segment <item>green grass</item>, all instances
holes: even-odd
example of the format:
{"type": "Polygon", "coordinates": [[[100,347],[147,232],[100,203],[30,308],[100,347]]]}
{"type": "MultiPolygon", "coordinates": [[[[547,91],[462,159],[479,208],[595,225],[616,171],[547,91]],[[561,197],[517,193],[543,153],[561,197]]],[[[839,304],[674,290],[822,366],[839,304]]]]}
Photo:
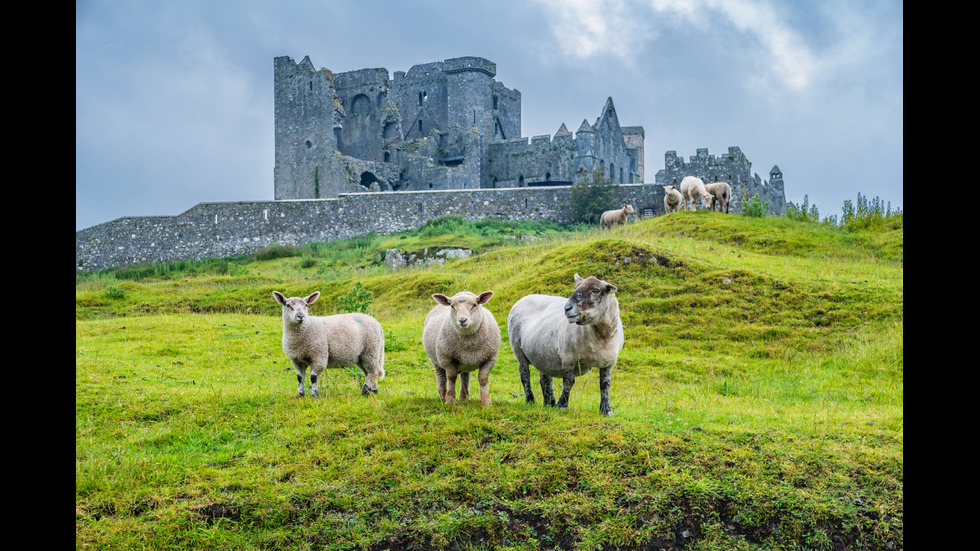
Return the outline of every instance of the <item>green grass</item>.
{"type": "Polygon", "coordinates": [[[232,271],[182,266],[134,277],[112,272],[76,276],[76,548],[415,549],[877,549],[904,546],[902,222],[872,231],[847,231],[824,224],[699,212],[673,214],[607,231],[445,220],[414,232],[311,246],[296,256],[236,259],[232,271]],[[538,404],[526,405],[506,333],[506,312],[527,293],[570,294],[573,273],[598,276],[616,284],[627,338],[609,391],[615,418],[601,417],[596,373],[577,379],[568,411],[555,411],[538,404]],[[386,376],[376,397],[362,398],[356,369],[328,371],[321,379],[321,399],[295,399],[295,377],[281,349],[281,320],[271,290],[293,296],[322,291],[311,313],[332,314],[357,282],[374,295],[369,310],[386,329],[386,376]],[[435,294],[494,290],[489,307],[505,336],[491,380],[491,408],[473,399],[452,408],[438,402],[432,369],[420,345],[421,323],[435,294]],[[438,267],[390,269],[373,260],[388,248],[459,247],[463,242],[479,254],[438,267]],[[312,267],[300,267],[302,257],[316,260],[312,267]]]}

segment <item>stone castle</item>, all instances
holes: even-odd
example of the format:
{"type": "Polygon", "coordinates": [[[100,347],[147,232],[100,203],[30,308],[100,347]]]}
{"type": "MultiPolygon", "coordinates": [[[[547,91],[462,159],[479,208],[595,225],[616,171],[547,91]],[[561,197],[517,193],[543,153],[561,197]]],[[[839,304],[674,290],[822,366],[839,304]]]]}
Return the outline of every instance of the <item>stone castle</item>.
{"type": "Polygon", "coordinates": [[[751,164],[736,146],[719,158],[700,148],[688,163],[669,150],[654,183],[644,183],[644,129],[640,126],[621,126],[612,98],[608,98],[594,124],[585,119],[573,135],[562,122],[554,136],[521,137],[521,94],[496,81],[496,64],[480,57],[463,57],[413,66],[408,72],[367,69],[335,74],[326,69],[315,69],[307,56],[299,64],[285,56],[274,59],[275,101],[274,201],[202,203],[177,216],[124,217],[76,232],[76,269],[87,271],[134,264],[247,254],[270,244],[298,244],[349,238],[372,232],[387,233],[415,228],[442,216],[457,215],[474,220],[490,217],[512,220],[544,219],[571,224],[571,184],[582,174],[597,168],[616,185],[616,204],[630,203],[643,215],[663,215],[663,187],[691,174],[708,181],[728,181],[733,187],[732,212],[740,212],[742,202],[757,193],[773,214],[783,214],[786,204],[781,171],[774,165],[768,182],[751,173],[751,164]]]}
{"type": "Polygon", "coordinates": [[[571,185],[579,174],[600,166],[607,177],[620,184],[642,183],[643,127],[621,127],[612,99],[608,99],[594,125],[584,120],[574,135],[562,124],[554,136],[521,137],[521,93],[495,80],[496,64],[480,57],[462,57],[413,66],[408,72],[396,71],[391,79],[386,69],[367,69],[335,74],[325,69],[315,69],[308,56],[298,63],[287,57],[275,58],[275,199],[335,198],[341,194],[368,191],[451,190],[536,186],[571,185]]]}

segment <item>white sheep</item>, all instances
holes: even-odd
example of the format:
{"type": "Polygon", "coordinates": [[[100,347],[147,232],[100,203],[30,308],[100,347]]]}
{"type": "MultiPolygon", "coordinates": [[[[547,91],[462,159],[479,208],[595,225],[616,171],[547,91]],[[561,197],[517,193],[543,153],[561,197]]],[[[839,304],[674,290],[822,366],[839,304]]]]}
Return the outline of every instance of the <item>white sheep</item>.
{"type": "Polygon", "coordinates": [[[615,225],[623,225],[627,223],[628,219],[628,215],[635,212],[632,205],[627,204],[622,208],[620,209],[604,211],[600,218],[600,225],[603,229],[611,227],[615,225]]]}
{"type": "Polygon", "coordinates": [[[501,340],[500,330],[491,312],[483,307],[493,295],[492,290],[476,295],[466,291],[458,293],[451,298],[441,294],[431,295],[438,304],[425,317],[422,337],[423,347],[434,368],[439,396],[447,405],[456,403],[455,393],[456,377],[460,376],[460,400],[468,398],[470,372],[478,370],[481,405],[487,406],[491,404],[488,386],[489,373],[495,364],[501,340]]]}
{"type": "Polygon", "coordinates": [[[297,297],[285,298],[281,292],[273,291],[274,299],[282,305],[283,329],[282,348],[296,371],[298,383],[297,398],[305,395],[304,380],[307,367],[311,367],[311,396],[318,397],[318,378],[325,368],[345,368],[356,364],[365,375],[365,382],[361,392],[365,395],[378,392],[377,382],[384,378],[384,332],[380,323],[371,316],[361,313],[340,314],[322,317],[309,315],[308,308],[321,294],[317,291],[304,298],[297,297]]]}
{"type": "Polygon", "coordinates": [[[664,204],[666,213],[677,212],[683,200],[682,194],[672,185],[665,186],[664,204]]]}
{"type": "Polygon", "coordinates": [[[729,213],[731,194],[731,186],[725,182],[716,182],[705,186],[706,191],[712,196],[710,203],[710,208],[713,212],[715,203],[717,201],[719,205],[719,213],[724,208],[724,213],[729,213]]]}
{"type": "Polygon", "coordinates": [[[711,196],[705,188],[704,182],[699,178],[691,176],[687,176],[682,179],[680,187],[680,191],[685,201],[685,210],[696,211],[695,204],[699,197],[708,205],[710,205],[711,196]]]}
{"type": "Polygon", "coordinates": [[[540,382],[544,404],[556,406],[552,385],[552,377],[562,377],[562,393],[557,403],[559,409],[567,409],[570,393],[576,377],[586,374],[594,367],[600,368],[600,414],[613,415],[608,396],[612,371],[624,343],[623,325],[620,318],[615,286],[592,276],[583,279],[575,273],[575,290],[569,298],[536,294],[527,295],[516,302],[509,313],[507,325],[510,344],[519,363],[519,371],[527,403],[534,403],[534,397],[531,389],[529,365],[534,365],[540,373],[540,382]]]}

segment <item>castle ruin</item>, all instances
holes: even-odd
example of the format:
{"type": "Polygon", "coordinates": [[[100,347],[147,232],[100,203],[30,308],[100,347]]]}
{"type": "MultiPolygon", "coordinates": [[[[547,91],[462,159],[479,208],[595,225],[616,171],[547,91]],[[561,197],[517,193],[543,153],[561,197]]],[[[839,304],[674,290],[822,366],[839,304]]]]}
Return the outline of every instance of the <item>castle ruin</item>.
{"type": "Polygon", "coordinates": [[[383,67],[334,74],[326,69],[315,69],[308,56],[298,63],[288,56],[275,58],[275,199],[322,199],[352,192],[487,189],[509,187],[571,185],[578,175],[598,167],[616,184],[642,183],[643,127],[621,127],[612,98],[608,98],[594,125],[584,120],[574,135],[562,124],[554,136],[521,137],[521,93],[495,80],[496,64],[481,57],[462,57],[413,66],[408,72],[396,71],[391,79],[383,67]]]}
{"type": "Polygon", "coordinates": [[[553,136],[521,137],[521,94],[496,81],[496,64],[479,57],[459,57],[415,66],[390,78],[386,69],[367,69],[335,74],[326,69],[315,69],[307,56],[299,64],[285,56],[274,58],[275,100],[274,201],[201,203],[176,216],[123,217],[76,232],[76,270],[94,271],[116,266],[247,254],[271,244],[292,245],[413,229],[442,216],[457,215],[468,219],[547,220],[568,224],[576,222],[571,210],[571,184],[582,174],[597,168],[615,184],[615,204],[632,204],[641,215],[663,215],[664,185],[679,183],[683,176],[696,175],[707,181],[728,181],[733,187],[732,212],[740,212],[742,203],[758,193],[773,215],[785,212],[782,172],[774,165],[767,182],[751,174],[751,164],[736,146],[719,158],[700,148],[688,163],[669,150],[654,183],[644,183],[644,129],[640,126],[621,126],[612,98],[608,98],[594,124],[584,120],[573,135],[563,123],[553,136]]]}

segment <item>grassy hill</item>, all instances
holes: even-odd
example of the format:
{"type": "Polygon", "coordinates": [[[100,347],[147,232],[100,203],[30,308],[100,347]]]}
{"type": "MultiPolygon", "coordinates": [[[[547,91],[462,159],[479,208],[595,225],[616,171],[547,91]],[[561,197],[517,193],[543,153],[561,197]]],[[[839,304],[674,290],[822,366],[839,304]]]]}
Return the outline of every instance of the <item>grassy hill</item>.
{"type": "Polygon", "coordinates": [[[249,257],[76,276],[76,548],[403,549],[896,549],[903,548],[903,216],[873,230],[847,231],[824,224],[699,212],[672,214],[607,231],[562,229],[548,224],[469,223],[449,218],[412,232],[290,249],[277,248],[249,257]],[[597,276],[617,285],[626,339],[609,391],[615,417],[599,416],[597,371],[577,379],[567,412],[543,407],[532,370],[538,404],[526,404],[506,334],[506,316],[513,303],[528,293],[570,295],[574,274],[597,276]],[[357,369],[325,371],[318,400],[294,398],[295,376],[281,349],[281,318],[272,290],[295,296],[322,291],[311,314],[338,313],[342,299],[359,281],[373,296],[368,311],[386,327],[386,376],[376,397],[361,397],[357,369]],[[483,409],[475,398],[454,407],[440,403],[420,339],[423,317],[434,304],[431,293],[495,291],[488,305],[505,337],[489,384],[493,406],[483,409]],[[416,252],[463,247],[477,254],[433,267],[388,268],[381,262],[390,249],[416,252]]]}

